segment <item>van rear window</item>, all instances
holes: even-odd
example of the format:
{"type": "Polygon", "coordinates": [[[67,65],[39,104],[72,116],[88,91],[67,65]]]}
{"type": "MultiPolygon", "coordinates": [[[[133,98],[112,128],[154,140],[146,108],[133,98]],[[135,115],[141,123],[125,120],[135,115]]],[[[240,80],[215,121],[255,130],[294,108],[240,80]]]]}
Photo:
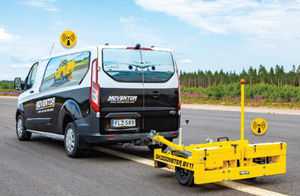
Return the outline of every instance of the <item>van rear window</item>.
{"type": "Polygon", "coordinates": [[[170,79],[174,72],[174,68],[172,54],[167,51],[145,50],[119,49],[103,49],[103,70],[111,77],[116,81],[125,82],[144,82],[148,83],[155,82],[165,82],[170,79]]]}

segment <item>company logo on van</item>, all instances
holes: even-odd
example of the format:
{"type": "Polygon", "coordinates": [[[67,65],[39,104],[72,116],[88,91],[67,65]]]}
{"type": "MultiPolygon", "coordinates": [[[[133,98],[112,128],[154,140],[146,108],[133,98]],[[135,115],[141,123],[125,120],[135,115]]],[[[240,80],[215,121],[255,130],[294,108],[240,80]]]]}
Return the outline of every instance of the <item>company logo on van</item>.
{"type": "Polygon", "coordinates": [[[36,102],[36,110],[39,112],[37,113],[47,112],[54,111],[55,101],[55,97],[51,98],[50,98],[42,100],[36,102]]]}
{"type": "Polygon", "coordinates": [[[135,103],[137,99],[137,96],[109,96],[107,101],[111,103],[135,103]]]}

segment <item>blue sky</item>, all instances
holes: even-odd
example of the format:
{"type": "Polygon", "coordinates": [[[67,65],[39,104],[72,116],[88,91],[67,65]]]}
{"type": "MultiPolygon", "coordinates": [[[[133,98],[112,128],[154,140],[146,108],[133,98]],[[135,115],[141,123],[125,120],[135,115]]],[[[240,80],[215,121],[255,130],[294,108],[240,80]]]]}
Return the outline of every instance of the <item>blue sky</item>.
{"type": "Polygon", "coordinates": [[[220,70],[240,72],[243,68],[248,69],[250,65],[257,68],[261,63],[268,68],[277,64],[284,65],[286,70],[290,70],[293,64],[299,65],[300,55],[300,0],[294,0],[163,0],[100,0],[96,1],[46,0],[0,1],[0,66],[1,72],[0,79],[12,79],[17,76],[25,77],[30,67],[37,58],[48,56],[52,45],[55,41],[54,53],[66,50],[59,43],[60,34],[65,30],[73,30],[77,35],[78,41],[75,47],[79,48],[93,45],[109,43],[113,45],[123,45],[134,46],[137,42],[145,46],[153,46],[168,48],[173,50],[180,70],[188,71],[205,70],[220,70]]]}

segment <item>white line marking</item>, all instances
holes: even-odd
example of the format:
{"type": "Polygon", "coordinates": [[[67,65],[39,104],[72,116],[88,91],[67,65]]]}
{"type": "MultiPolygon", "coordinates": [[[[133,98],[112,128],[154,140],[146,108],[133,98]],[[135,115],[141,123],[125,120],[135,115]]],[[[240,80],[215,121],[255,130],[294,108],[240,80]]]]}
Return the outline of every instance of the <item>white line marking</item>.
{"type": "Polygon", "coordinates": [[[227,187],[228,188],[234,189],[239,191],[249,193],[249,194],[261,196],[261,195],[276,196],[285,196],[287,195],[275,192],[260,188],[248,185],[233,181],[227,181],[223,182],[218,182],[214,184],[216,184],[227,187]]]}
{"type": "MultiPolygon", "coordinates": [[[[255,195],[262,196],[260,195],[285,196],[287,195],[271,191],[256,187],[232,181],[227,181],[225,182],[220,182],[214,183],[218,185],[219,185],[236,190],[250,194],[255,195]]],[[[152,160],[133,155],[125,153],[110,149],[102,147],[96,147],[93,149],[95,149],[104,153],[108,154],[122,158],[153,167],[154,165],[154,161],[152,160]]],[[[175,171],[165,168],[161,168],[165,170],[173,172],[175,171]]]]}
{"type": "Polygon", "coordinates": [[[0,95],[0,98],[16,98],[17,100],[18,96],[4,96],[0,95]]]}

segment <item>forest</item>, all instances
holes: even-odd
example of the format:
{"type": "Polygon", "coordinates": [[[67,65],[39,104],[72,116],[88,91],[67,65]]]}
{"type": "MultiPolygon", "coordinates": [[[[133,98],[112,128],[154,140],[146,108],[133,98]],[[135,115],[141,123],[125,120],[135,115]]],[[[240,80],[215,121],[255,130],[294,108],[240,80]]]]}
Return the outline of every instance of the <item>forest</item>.
{"type": "Polygon", "coordinates": [[[183,103],[212,104],[235,105],[239,105],[240,101],[240,79],[244,78],[246,82],[246,90],[245,94],[246,98],[246,105],[253,106],[289,107],[290,108],[300,108],[300,64],[297,68],[294,64],[291,70],[285,71],[283,66],[276,65],[268,70],[261,64],[258,69],[251,67],[247,70],[244,70],[238,74],[234,72],[225,72],[222,70],[213,72],[200,70],[191,73],[180,72],[181,92],[181,96],[183,103]]]}
{"type": "Polygon", "coordinates": [[[220,84],[229,84],[239,82],[241,78],[244,78],[248,84],[252,85],[261,83],[279,86],[288,85],[295,86],[293,87],[298,87],[300,83],[300,64],[297,68],[294,64],[292,70],[285,72],[284,67],[282,66],[276,65],[275,68],[271,67],[269,71],[261,64],[258,69],[251,67],[247,70],[243,70],[241,73],[237,74],[234,72],[225,72],[222,70],[213,72],[209,71],[205,71],[199,70],[196,72],[191,72],[187,73],[183,72],[180,72],[180,81],[182,86],[189,87],[204,87],[204,88],[220,84]]]}

